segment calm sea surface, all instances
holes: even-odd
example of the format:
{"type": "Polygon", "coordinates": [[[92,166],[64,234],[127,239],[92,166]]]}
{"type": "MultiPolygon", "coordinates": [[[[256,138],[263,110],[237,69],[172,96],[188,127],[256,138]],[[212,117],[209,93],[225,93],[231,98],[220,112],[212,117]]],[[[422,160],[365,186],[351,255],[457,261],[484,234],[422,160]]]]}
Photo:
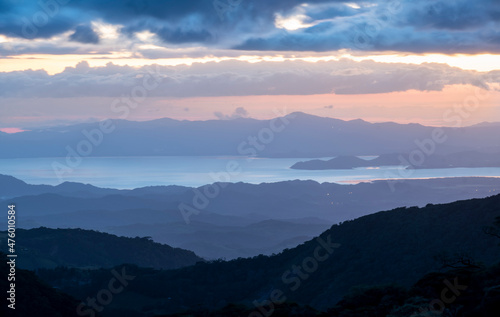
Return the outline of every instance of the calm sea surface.
{"type": "Polygon", "coordinates": [[[257,183],[291,180],[314,180],[320,182],[353,183],[392,178],[431,178],[477,176],[491,176],[500,177],[500,168],[464,168],[415,170],[400,173],[398,167],[362,168],[350,170],[336,170],[314,171],[295,170],[288,168],[301,159],[278,158],[211,157],[87,157],[77,166],[71,170],[65,169],[60,170],[59,175],[53,169],[54,162],[65,164],[65,158],[7,159],[0,159],[0,174],[10,175],[32,184],[47,184],[56,185],[64,181],[87,183],[97,186],[123,189],[157,185],[170,185],[199,186],[217,181],[257,183]]]}

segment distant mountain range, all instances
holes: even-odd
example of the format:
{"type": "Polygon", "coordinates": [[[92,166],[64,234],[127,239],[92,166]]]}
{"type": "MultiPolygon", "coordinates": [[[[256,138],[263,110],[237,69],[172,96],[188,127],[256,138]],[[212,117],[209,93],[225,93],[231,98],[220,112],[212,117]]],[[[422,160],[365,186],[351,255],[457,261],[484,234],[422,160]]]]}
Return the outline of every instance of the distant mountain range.
{"type": "MultiPolygon", "coordinates": [[[[224,307],[229,303],[244,304],[251,308],[256,301],[269,309],[269,298],[276,298],[276,289],[280,292],[279,298],[324,310],[337,304],[336,310],[322,316],[410,316],[414,312],[419,313],[419,307],[426,308],[435,299],[443,296],[444,280],[467,287],[458,303],[463,303],[471,313],[463,316],[496,316],[477,313],[498,306],[499,266],[487,270],[483,268],[499,263],[499,239],[484,232],[485,227],[493,226],[500,215],[500,194],[487,198],[462,201],[441,205],[428,205],[424,208],[401,208],[377,213],[333,226],[318,237],[274,256],[258,256],[251,258],[203,263],[175,270],[161,271],[128,266],[125,270],[136,277],[120,297],[129,298],[133,295],[134,301],[114,301],[106,307],[106,314],[112,317],[114,312],[127,311],[129,316],[147,316],[144,312],[153,310],[157,315],[179,312],[187,308],[212,310],[224,307]],[[465,267],[456,273],[425,275],[444,268],[448,265],[465,267]],[[413,285],[413,291],[408,292],[404,289],[413,285]]],[[[87,271],[74,270],[70,272],[55,269],[40,272],[41,277],[52,285],[59,288],[77,298],[83,299],[99,290],[109,278],[105,270],[87,271]]]]}
{"type": "MultiPolygon", "coordinates": [[[[90,123],[36,130],[12,134],[0,134],[0,158],[58,157],[75,156],[208,156],[235,155],[269,157],[325,157],[343,155],[375,155],[395,153],[408,153],[418,148],[416,142],[432,139],[436,128],[423,126],[418,124],[372,123],[361,120],[344,121],[336,119],[319,117],[297,112],[270,120],[261,120],[240,118],[231,120],[181,121],[166,118],[145,122],[136,122],[121,120],[110,121],[106,124],[98,123],[90,123]]],[[[460,128],[442,128],[439,134],[447,141],[436,145],[436,154],[446,154],[463,151],[500,151],[500,124],[484,124],[460,128]]]]}
{"type": "MultiPolygon", "coordinates": [[[[92,229],[128,237],[151,236],[154,241],[193,251],[198,255],[207,259],[222,258],[231,259],[279,252],[285,248],[292,247],[316,236],[333,224],[352,219],[379,211],[404,206],[424,206],[428,203],[444,203],[461,199],[478,198],[500,193],[500,178],[463,178],[381,181],[351,185],[305,181],[292,181],[254,185],[242,183],[215,184],[225,188],[215,197],[209,200],[208,206],[189,218],[190,224],[186,223],[179,209],[179,203],[193,206],[193,198],[210,189],[210,185],[195,188],[172,186],[154,186],[128,190],[105,189],[77,183],[65,183],[57,186],[31,185],[9,176],[0,176],[0,194],[5,198],[0,203],[6,205],[14,202],[22,216],[18,220],[18,227],[28,229],[43,226],[51,228],[73,228],[92,229]]],[[[6,220],[0,219],[0,227],[6,228],[6,220]]]]}
{"type": "Polygon", "coordinates": [[[339,156],[329,160],[312,160],[299,162],[291,166],[292,169],[305,170],[353,169],[354,168],[367,167],[400,166],[405,168],[420,169],[449,168],[466,168],[489,167],[500,167],[500,153],[483,153],[470,151],[443,155],[433,154],[425,157],[421,162],[411,161],[409,154],[384,154],[369,160],[363,159],[356,156],[339,156]]]}

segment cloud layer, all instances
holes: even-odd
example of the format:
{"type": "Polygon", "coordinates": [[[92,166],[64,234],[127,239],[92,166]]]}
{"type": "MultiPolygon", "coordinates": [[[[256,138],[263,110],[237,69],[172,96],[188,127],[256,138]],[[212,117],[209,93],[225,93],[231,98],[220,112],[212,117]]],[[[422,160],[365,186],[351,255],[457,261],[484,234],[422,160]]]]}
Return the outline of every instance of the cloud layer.
{"type": "Polygon", "coordinates": [[[197,97],[220,96],[273,95],[305,95],[334,93],[339,94],[355,94],[382,93],[412,90],[425,91],[440,91],[447,85],[472,85],[482,88],[489,88],[489,85],[500,82],[500,72],[483,73],[464,70],[437,63],[416,65],[412,64],[380,63],[369,61],[358,62],[347,59],[336,61],[314,63],[301,61],[267,62],[252,63],[232,60],[215,63],[195,63],[191,66],[183,65],[172,67],[154,65],[137,68],[126,66],[118,66],[110,63],[104,67],[89,67],[88,63],[82,62],[75,67],[68,67],[61,73],[50,75],[42,70],[35,71],[31,70],[0,73],[0,97],[13,98],[25,98],[118,97],[147,89],[148,96],[157,97],[197,97]]]}
{"type": "MultiPolygon", "coordinates": [[[[477,53],[481,52],[500,53],[500,3],[496,0],[419,0],[365,0],[360,2],[333,0],[310,0],[306,2],[294,0],[261,1],[255,0],[202,0],[180,1],[128,0],[123,1],[77,0],[58,0],[24,1],[0,0],[0,33],[10,38],[29,40],[62,37],[87,45],[100,46],[109,34],[95,26],[101,23],[117,27],[120,42],[125,37],[133,43],[141,32],[149,32],[155,36],[150,42],[165,48],[199,46],[217,49],[292,51],[329,51],[343,49],[367,51],[383,51],[459,53],[477,53]]],[[[3,55],[16,54],[2,46],[3,55]]],[[[57,52],[57,45],[52,47],[57,52]]]]}

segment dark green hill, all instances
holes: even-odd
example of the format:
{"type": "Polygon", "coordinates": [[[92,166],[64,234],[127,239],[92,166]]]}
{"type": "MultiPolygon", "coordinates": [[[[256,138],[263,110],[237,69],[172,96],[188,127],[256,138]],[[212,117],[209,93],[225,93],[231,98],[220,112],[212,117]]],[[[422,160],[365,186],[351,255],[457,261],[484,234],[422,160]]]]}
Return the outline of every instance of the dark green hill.
{"type": "MultiPolygon", "coordinates": [[[[7,307],[8,302],[5,297],[2,300],[2,305],[0,305],[0,316],[8,317],[13,316],[65,317],[77,316],[76,308],[79,302],[70,296],[52,288],[43,282],[32,272],[17,268],[15,274],[15,292],[16,296],[15,311],[7,307]]],[[[2,294],[7,294],[11,283],[6,279],[10,268],[7,264],[6,255],[0,252],[0,257],[2,260],[0,263],[0,273],[2,277],[0,280],[0,290],[2,290],[2,294]]]]}
{"type": "Polygon", "coordinates": [[[192,309],[170,315],[156,316],[160,317],[226,317],[249,316],[263,316],[262,311],[275,317],[418,317],[442,316],[465,317],[498,317],[500,310],[500,264],[495,266],[482,269],[456,269],[441,273],[435,272],[426,275],[410,288],[399,287],[392,285],[353,288],[346,296],[333,307],[323,312],[316,310],[309,306],[299,305],[292,302],[256,307],[242,305],[229,304],[218,310],[202,309],[192,309]],[[449,286],[454,284],[458,287],[451,290],[449,286]],[[441,297],[444,291],[445,297],[441,297]],[[430,306],[432,302],[435,306],[430,306]],[[441,299],[445,299],[446,303],[441,299]]]}
{"type": "MultiPolygon", "coordinates": [[[[53,268],[59,266],[101,268],[111,267],[125,263],[135,264],[144,267],[171,269],[191,265],[203,260],[193,252],[154,242],[148,238],[132,238],[122,237],[90,230],[74,229],[51,229],[42,227],[28,230],[20,229],[16,230],[16,239],[18,259],[18,265],[24,269],[53,268]]],[[[0,233],[0,244],[4,250],[7,246],[6,240],[7,236],[5,231],[0,233]]]]}
{"type": "MultiPolygon", "coordinates": [[[[395,284],[409,288],[426,274],[440,269],[443,263],[436,258],[453,259],[456,253],[481,265],[493,265],[500,260],[498,253],[498,238],[483,233],[483,227],[493,224],[496,217],[500,215],[500,195],[487,198],[464,201],[441,205],[429,205],[424,208],[401,208],[374,214],[333,226],[319,237],[274,256],[258,256],[253,258],[203,263],[177,270],[163,271],[147,270],[134,267],[126,268],[128,272],[136,277],[125,290],[128,296],[142,299],[129,305],[121,301],[119,308],[111,305],[108,309],[127,309],[139,311],[146,308],[161,313],[171,313],[192,307],[212,309],[221,308],[230,303],[239,303],[249,305],[254,301],[261,303],[269,299],[275,291],[280,291],[287,300],[323,310],[334,306],[353,286],[395,284]],[[330,242],[341,244],[326,247],[330,242]]],[[[43,278],[78,298],[84,298],[98,290],[94,285],[105,283],[106,271],[73,271],[69,276],[67,272],[45,271],[40,273],[43,278]],[[75,287],[72,281],[81,279],[94,281],[84,287],[75,287]]]]}

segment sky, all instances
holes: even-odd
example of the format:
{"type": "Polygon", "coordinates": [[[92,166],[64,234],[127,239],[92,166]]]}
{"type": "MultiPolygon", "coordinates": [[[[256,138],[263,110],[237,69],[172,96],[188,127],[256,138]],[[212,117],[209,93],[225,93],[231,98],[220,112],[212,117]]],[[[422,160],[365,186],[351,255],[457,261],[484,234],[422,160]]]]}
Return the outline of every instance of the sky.
{"type": "Polygon", "coordinates": [[[359,118],[372,122],[418,123],[437,126],[455,126],[459,115],[461,125],[471,125],[486,121],[500,121],[500,0],[455,1],[441,0],[384,0],[356,1],[324,0],[309,1],[281,0],[172,0],[168,1],[140,0],[40,0],[0,0],[0,131],[11,133],[41,127],[98,121],[107,118],[146,120],[167,117],[183,120],[225,120],[238,117],[275,118],[278,109],[282,112],[302,111],[311,114],[349,120],[359,118]]]}

